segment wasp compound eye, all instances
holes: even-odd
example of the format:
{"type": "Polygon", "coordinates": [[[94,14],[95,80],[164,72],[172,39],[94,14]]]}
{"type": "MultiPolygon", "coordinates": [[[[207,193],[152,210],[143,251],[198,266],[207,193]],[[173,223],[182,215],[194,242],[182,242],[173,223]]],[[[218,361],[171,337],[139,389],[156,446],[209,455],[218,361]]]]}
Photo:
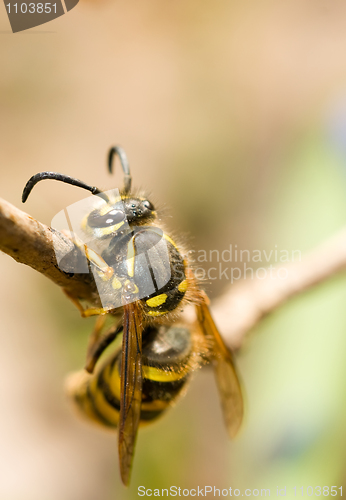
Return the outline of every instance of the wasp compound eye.
{"type": "Polygon", "coordinates": [[[88,218],[88,226],[92,228],[103,228],[113,226],[121,222],[125,219],[125,213],[120,210],[114,209],[103,215],[101,215],[96,211],[91,213],[88,218]]]}

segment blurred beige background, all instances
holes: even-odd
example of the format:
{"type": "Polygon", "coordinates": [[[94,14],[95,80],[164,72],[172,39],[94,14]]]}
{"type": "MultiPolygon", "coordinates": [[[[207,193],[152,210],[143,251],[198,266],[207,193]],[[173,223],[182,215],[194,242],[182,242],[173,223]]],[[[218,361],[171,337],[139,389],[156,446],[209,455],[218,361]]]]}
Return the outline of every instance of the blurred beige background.
{"type": "MultiPolygon", "coordinates": [[[[21,191],[30,175],[43,170],[60,171],[105,189],[120,184],[120,173],[110,179],[105,168],[106,151],[113,143],[121,144],[128,153],[135,185],[148,190],[154,203],[163,207],[172,232],[184,235],[194,249],[227,249],[231,243],[243,249],[279,249],[307,251],[346,223],[346,5],[343,1],[318,0],[248,1],[100,1],[82,0],[70,13],[48,24],[13,36],[4,7],[0,8],[0,195],[21,208],[21,191]]],[[[340,277],[286,306],[264,322],[247,343],[238,360],[247,396],[247,415],[241,436],[231,444],[224,429],[211,371],[198,372],[185,398],[164,419],[139,434],[131,487],[126,491],[119,481],[116,436],[88,426],[75,417],[63,395],[64,375],[83,366],[86,344],[94,321],[83,320],[54,285],[1,253],[0,418],[0,500],[104,500],[137,498],[137,487],[156,488],[175,486],[186,488],[209,485],[221,488],[272,488],[281,487],[329,485],[346,486],[346,370],[344,360],[346,353],[345,277],[340,277]]],[[[24,209],[47,225],[59,210],[85,196],[82,190],[52,182],[39,184],[24,209]]],[[[220,294],[227,281],[218,280],[206,285],[211,298],[220,294]]]]}

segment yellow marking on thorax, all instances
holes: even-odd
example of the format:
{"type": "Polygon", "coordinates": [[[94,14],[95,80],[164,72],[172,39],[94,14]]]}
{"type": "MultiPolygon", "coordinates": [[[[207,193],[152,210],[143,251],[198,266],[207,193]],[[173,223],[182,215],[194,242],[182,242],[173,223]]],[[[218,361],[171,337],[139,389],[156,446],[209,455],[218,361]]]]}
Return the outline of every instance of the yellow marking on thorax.
{"type": "Polygon", "coordinates": [[[182,293],[185,293],[188,287],[188,283],[186,279],[182,281],[178,286],[178,291],[182,293]]]}
{"type": "Polygon", "coordinates": [[[150,307],[154,308],[157,307],[166,302],[167,298],[167,294],[161,294],[146,300],[146,304],[150,307]]]}
{"type": "Polygon", "coordinates": [[[163,238],[167,240],[169,242],[178,250],[177,246],[173,240],[165,233],[163,233],[163,238]]]}
{"type": "Polygon", "coordinates": [[[134,276],[134,272],[135,254],[134,239],[132,238],[128,244],[127,249],[127,271],[129,276],[132,277],[134,276]]]}
{"type": "Polygon", "coordinates": [[[114,276],[112,283],[112,287],[117,290],[118,288],[119,290],[122,286],[121,282],[115,277],[114,276]]]}

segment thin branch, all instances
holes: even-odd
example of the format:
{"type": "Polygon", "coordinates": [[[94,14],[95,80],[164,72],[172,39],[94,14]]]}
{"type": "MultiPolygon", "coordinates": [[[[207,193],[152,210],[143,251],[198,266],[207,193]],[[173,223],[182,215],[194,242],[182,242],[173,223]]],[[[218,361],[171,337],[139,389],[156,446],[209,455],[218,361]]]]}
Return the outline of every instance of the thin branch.
{"type": "Polygon", "coordinates": [[[74,274],[75,264],[80,256],[79,252],[70,239],[66,237],[61,233],[39,222],[4,200],[0,198],[0,250],[14,258],[18,262],[28,265],[50,279],[56,284],[68,290],[71,295],[85,299],[93,303],[97,303],[94,285],[89,274],[74,274]],[[64,272],[58,267],[55,250],[57,250],[59,255],[68,255],[71,272],[64,272]]]}
{"type": "Polygon", "coordinates": [[[278,278],[274,273],[267,273],[265,279],[244,279],[229,287],[215,303],[212,309],[216,322],[229,346],[235,349],[239,348],[243,342],[245,335],[259,323],[262,318],[275,310],[291,298],[306,291],[343,271],[346,271],[346,227],[338,233],[305,256],[298,262],[293,262],[286,266],[287,276],[283,279],[278,278]]]}
{"type": "MultiPolygon", "coordinates": [[[[287,277],[283,279],[273,277],[268,272],[265,279],[247,279],[232,285],[215,303],[212,308],[216,322],[229,346],[235,348],[240,348],[246,334],[258,324],[262,318],[275,310],[289,299],[319,284],[341,272],[346,270],[346,228],[304,257],[300,262],[294,262],[287,266],[287,277]]],[[[67,289],[70,295],[88,300],[91,304],[99,305],[94,283],[89,274],[73,274],[75,263],[80,256],[76,248],[71,241],[61,233],[44,225],[0,198],[0,250],[11,256],[18,262],[28,265],[52,280],[56,284],[67,289]],[[55,252],[58,248],[59,255],[69,255],[71,273],[63,272],[58,266],[55,252]]]]}

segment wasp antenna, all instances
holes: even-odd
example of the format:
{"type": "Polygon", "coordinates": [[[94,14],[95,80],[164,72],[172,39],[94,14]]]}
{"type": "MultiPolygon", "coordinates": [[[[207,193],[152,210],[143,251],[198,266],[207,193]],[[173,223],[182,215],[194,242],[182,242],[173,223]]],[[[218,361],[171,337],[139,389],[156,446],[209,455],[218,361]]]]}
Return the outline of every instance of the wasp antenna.
{"type": "Polygon", "coordinates": [[[34,186],[39,182],[43,180],[50,179],[59,181],[75,186],[85,189],[89,191],[94,195],[98,195],[106,201],[109,201],[107,196],[101,191],[96,187],[90,186],[79,180],[63,174],[52,172],[47,171],[38,173],[31,177],[24,188],[22,195],[22,202],[25,203],[34,186]]]}
{"type": "Polygon", "coordinates": [[[110,149],[108,157],[108,168],[110,173],[113,173],[113,159],[115,155],[118,155],[124,174],[124,189],[125,193],[129,193],[131,189],[132,177],[131,177],[129,165],[126,153],[120,146],[115,146],[110,149]]]}

